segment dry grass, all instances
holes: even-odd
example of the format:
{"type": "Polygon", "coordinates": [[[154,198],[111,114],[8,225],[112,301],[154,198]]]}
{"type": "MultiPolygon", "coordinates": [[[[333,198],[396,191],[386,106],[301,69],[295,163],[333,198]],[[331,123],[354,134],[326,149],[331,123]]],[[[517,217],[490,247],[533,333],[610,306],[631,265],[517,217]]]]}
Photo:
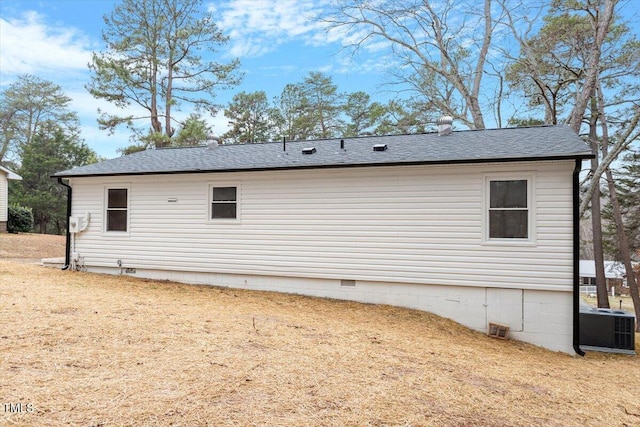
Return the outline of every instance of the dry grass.
{"type": "MultiPolygon", "coordinates": [[[[621,309],[630,313],[634,313],[634,308],[632,298],[628,296],[617,296],[615,297],[609,296],[609,300],[610,308],[617,310],[621,309]]],[[[597,298],[584,295],[583,294],[582,299],[589,305],[595,307],[597,306],[597,298]]]]}
{"type": "MultiPolygon", "coordinates": [[[[380,426],[625,426],[640,425],[640,363],[637,357],[590,353],[584,358],[572,357],[516,342],[495,340],[425,312],[313,298],[59,271],[0,257],[0,368],[0,424],[32,426],[193,425],[249,426],[253,425],[380,426]],[[4,411],[6,403],[30,403],[35,411],[17,414],[4,411]]],[[[3,250],[10,237],[0,236],[3,250]]]]}
{"type": "Polygon", "coordinates": [[[0,259],[19,262],[36,262],[44,258],[64,257],[65,253],[65,236],[34,234],[0,234],[0,259]]]}

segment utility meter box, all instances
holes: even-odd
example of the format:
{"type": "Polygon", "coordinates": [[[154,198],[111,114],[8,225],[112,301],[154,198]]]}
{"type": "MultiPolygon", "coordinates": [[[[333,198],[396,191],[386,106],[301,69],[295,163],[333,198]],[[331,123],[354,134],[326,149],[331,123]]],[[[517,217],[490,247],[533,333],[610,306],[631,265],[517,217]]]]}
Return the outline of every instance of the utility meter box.
{"type": "Polygon", "coordinates": [[[80,217],[70,216],[69,219],[69,233],[77,233],[80,231],[81,225],[81,219],[80,217]]]}

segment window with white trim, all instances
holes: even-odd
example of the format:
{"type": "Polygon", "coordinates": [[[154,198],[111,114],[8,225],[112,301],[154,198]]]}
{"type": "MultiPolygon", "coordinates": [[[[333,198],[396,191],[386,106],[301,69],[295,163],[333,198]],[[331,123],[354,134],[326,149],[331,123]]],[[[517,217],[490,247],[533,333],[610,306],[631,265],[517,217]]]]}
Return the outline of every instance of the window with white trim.
{"type": "Polygon", "coordinates": [[[128,196],[129,188],[106,188],[106,232],[114,231],[123,232],[128,232],[128,205],[129,201],[128,196]]]}
{"type": "Polygon", "coordinates": [[[530,239],[530,180],[526,179],[490,179],[488,183],[488,233],[487,235],[489,239],[530,239]]]}
{"type": "Polygon", "coordinates": [[[210,207],[210,220],[231,219],[238,219],[238,186],[211,186],[210,189],[211,202],[210,207]]]}

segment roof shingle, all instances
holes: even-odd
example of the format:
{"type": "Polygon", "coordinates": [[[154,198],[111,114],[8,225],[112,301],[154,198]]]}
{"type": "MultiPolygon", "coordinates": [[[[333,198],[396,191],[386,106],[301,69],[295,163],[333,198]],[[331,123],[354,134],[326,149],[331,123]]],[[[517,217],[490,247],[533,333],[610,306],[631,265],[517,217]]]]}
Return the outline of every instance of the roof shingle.
{"type": "Polygon", "coordinates": [[[54,177],[108,176],[119,175],[242,171],[257,170],[361,166],[375,166],[405,164],[479,163],[497,161],[507,161],[586,158],[592,156],[591,149],[567,126],[558,125],[521,128],[463,131],[457,131],[442,137],[436,133],[348,138],[344,138],[344,150],[340,148],[342,139],[292,141],[285,144],[281,142],[235,145],[221,145],[213,148],[201,147],[170,149],[148,150],[94,164],[59,172],[54,177]],[[387,150],[375,151],[372,147],[381,144],[387,145],[387,150]],[[313,147],[317,150],[311,154],[303,154],[303,149],[313,147]]]}

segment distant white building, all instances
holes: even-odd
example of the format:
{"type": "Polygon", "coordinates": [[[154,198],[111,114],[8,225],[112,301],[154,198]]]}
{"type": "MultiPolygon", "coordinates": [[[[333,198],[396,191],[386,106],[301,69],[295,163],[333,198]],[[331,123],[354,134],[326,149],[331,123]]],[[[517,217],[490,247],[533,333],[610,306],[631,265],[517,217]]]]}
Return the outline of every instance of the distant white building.
{"type": "MultiPolygon", "coordinates": [[[[617,294],[625,293],[625,290],[628,289],[628,285],[626,281],[626,272],[624,264],[618,261],[604,261],[604,269],[607,287],[609,293],[613,287],[617,294]]],[[[580,260],[580,284],[584,287],[594,287],[596,275],[594,260],[580,260]]]]}
{"type": "Polygon", "coordinates": [[[4,167],[0,166],[0,233],[7,233],[8,209],[8,180],[22,180],[22,177],[18,175],[10,170],[4,167]]]}
{"type": "MultiPolygon", "coordinates": [[[[581,285],[595,285],[595,279],[596,275],[595,262],[594,260],[580,260],[580,269],[581,285]]],[[[604,261],[605,279],[612,279],[625,280],[625,268],[623,263],[616,261],[604,261]]]]}
{"type": "Polygon", "coordinates": [[[513,338],[569,353],[578,350],[579,267],[578,242],[579,173],[583,159],[593,156],[587,145],[567,126],[538,127],[304,141],[150,150],[54,174],[63,185],[66,178],[72,202],[66,265],[93,271],[194,283],[283,292],[408,307],[433,312],[480,331],[487,331],[489,322],[507,325],[513,338]]]}

